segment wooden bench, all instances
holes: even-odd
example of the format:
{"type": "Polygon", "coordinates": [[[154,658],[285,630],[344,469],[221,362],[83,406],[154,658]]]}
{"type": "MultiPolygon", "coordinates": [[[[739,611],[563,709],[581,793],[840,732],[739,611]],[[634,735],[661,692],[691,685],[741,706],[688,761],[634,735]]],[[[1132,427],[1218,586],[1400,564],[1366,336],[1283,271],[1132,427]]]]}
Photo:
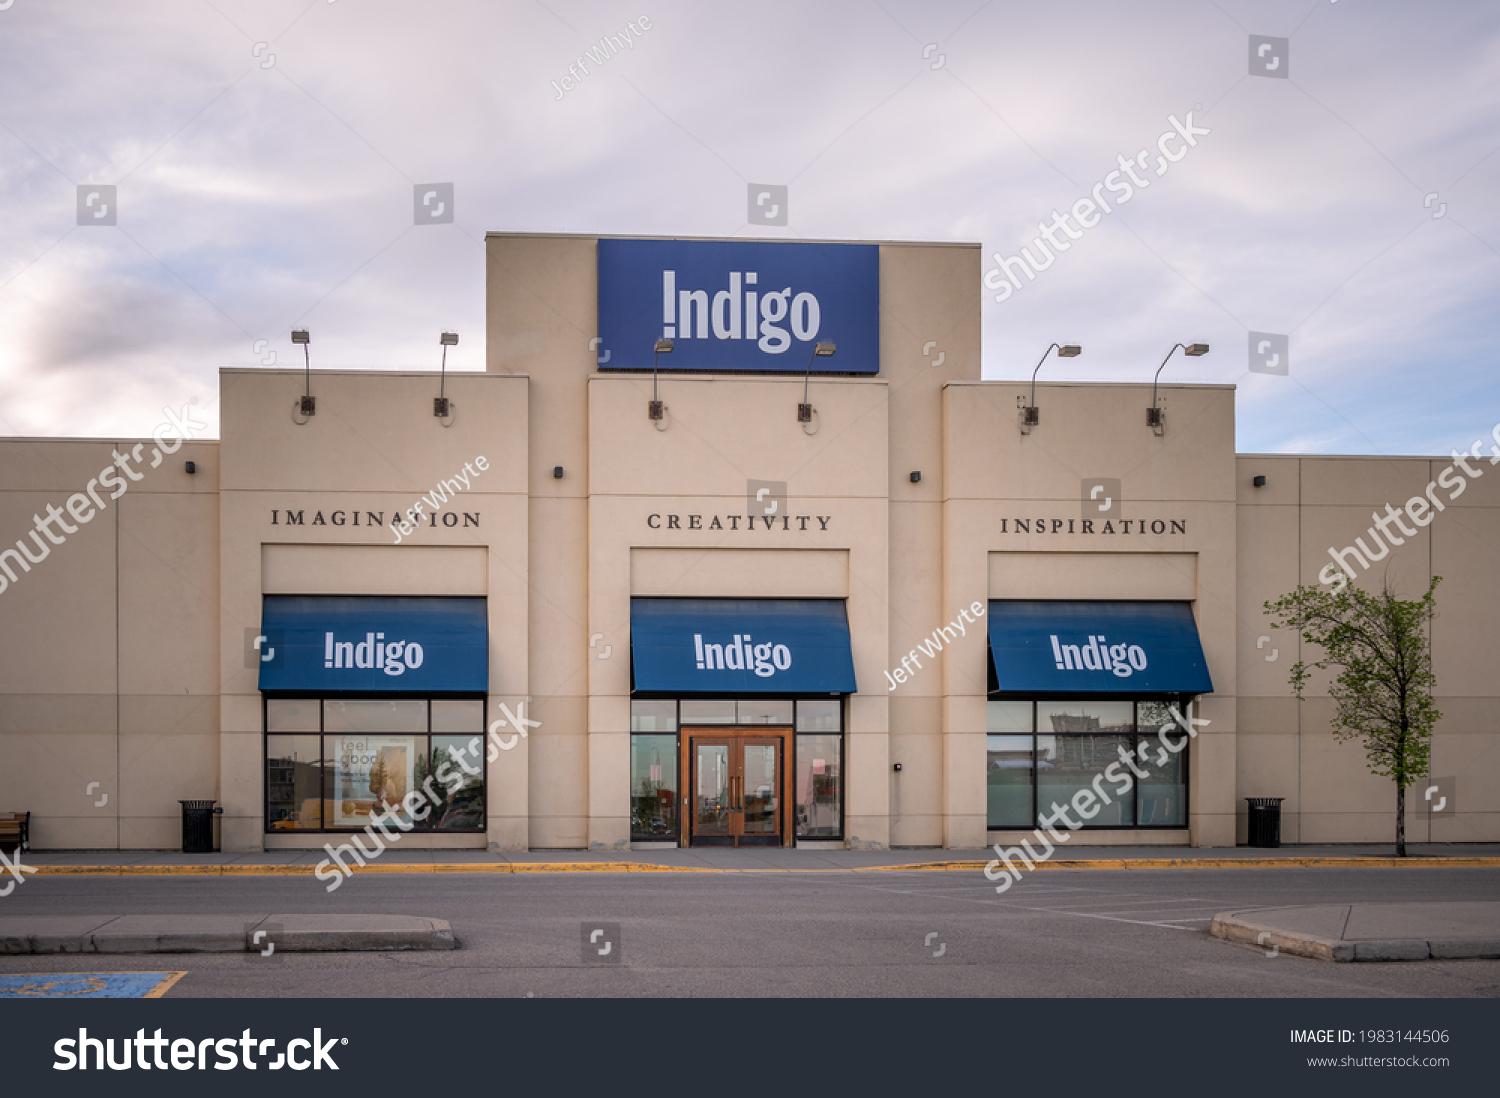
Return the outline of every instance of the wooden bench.
{"type": "Polygon", "coordinates": [[[22,851],[29,850],[29,812],[24,813],[0,813],[0,849],[10,846],[22,851]]]}

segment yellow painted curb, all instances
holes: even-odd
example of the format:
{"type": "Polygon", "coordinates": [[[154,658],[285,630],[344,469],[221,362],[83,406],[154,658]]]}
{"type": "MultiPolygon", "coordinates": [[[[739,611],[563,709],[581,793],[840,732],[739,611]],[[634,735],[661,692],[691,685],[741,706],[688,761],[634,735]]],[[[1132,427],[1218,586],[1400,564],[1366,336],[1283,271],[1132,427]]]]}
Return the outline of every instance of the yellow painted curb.
{"type": "MultiPolygon", "coordinates": [[[[654,864],[594,862],[586,863],[551,862],[547,863],[382,863],[348,867],[356,873],[415,874],[451,873],[465,874],[556,873],[576,872],[693,873],[730,872],[706,867],[663,866],[654,864]]],[[[30,867],[34,875],[79,876],[233,876],[312,875],[322,862],[293,865],[202,865],[44,866],[30,867]]]]}
{"type": "MultiPolygon", "coordinates": [[[[355,873],[408,874],[617,873],[801,874],[822,873],[980,871],[992,863],[983,861],[956,861],[843,868],[722,868],[627,862],[451,863],[380,863],[350,867],[355,873]]],[[[1106,870],[1188,868],[1451,868],[1500,867],[1500,858],[1364,858],[1290,857],[1268,858],[1055,859],[1036,863],[1034,868],[1106,870]]],[[[312,875],[321,863],[291,865],[136,865],[120,866],[46,865],[34,867],[36,876],[231,876],[312,875]]]]}
{"type": "MultiPolygon", "coordinates": [[[[1055,859],[1036,863],[1034,868],[1079,869],[1238,868],[1335,867],[1358,868],[1393,868],[1424,867],[1435,868],[1500,867],[1500,858],[1365,858],[1287,857],[1283,858],[1185,859],[1055,859]]],[[[995,863],[975,861],[868,867],[863,867],[861,871],[979,870],[995,863]]]]}

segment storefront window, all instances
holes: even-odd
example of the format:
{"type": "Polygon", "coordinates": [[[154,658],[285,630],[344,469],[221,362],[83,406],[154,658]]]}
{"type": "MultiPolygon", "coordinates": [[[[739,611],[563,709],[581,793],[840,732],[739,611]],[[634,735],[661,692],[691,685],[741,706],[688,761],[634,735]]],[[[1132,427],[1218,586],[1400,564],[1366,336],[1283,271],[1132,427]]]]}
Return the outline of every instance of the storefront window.
{"type": "Polygon", "coordinates": [[[266,703],[267,732],[306,732],[317,733],[321,731],[320,702],[316,699],[268,699],[266,703]]]}
{"type": "Polygon", "coordinates": [[[988,735],[987,740],[987,765],[986,786],[988,827],[993,828],[1025,828],[1030,826],[1033,813],[1033,739],[1031,735],[988,735]]]}
{"type": "Polygon", "coordinates": [[[1185,827],[1187,823],[1187,783],[1186,748],[1175,753],[1166,750],[1159,737],[1160,729],[1167,728],[1167,743],[1179,744],[1184,734],[1173,714],[1173,708],[1162,702],[1141,702],[1138,707],[1138,731],[1141,743],[1136,756],[1142,760],[1138,765],[1149,775],[1141,779],[1137,796],[1139,823],[1143,826],[1168,826],[1185,827]]]}
{"type": "MultiPolygon", "coordinates": [[[[320,738],[316,735],[272,735],[267,737],[267,823],[270,830],[319,830],[322,826],[322,771],[320,753],[320,738]]],[[[316,718],[317,712],[315,704],[312,715],[316,718]]]]}
{"type": "MultiPolygon", "coordinates": [[[[794,835],[802,839],[837,839],[843,836],[843,730],[841,698],[793,699],[789,698],[632,699],[631,704],[631,759],[630,780],[631,832],[632,842],[682,841],[681,810],[684,796],[690,796],[690,783],[680,775],[682,743],[678,728],[713,727],[795,729],[795,734],[786,738],[786,765],[792,787],[794,835]]],[[[752,783],[747,768],[745,789],[748,809],[752,790],[766,783],[752,783]]]]}
{"type": "MultiPolygon", "coordinates": [[[[1037,786],[1037,810],[1040,818],[1051,818],[1057,805],[1066,805],[1080,789],[1088,789],[1096,776],[1134,750],[1133,706],[1131,702],[1039,702],[1037,706],[1038,755],[1037,786]]],[[[1127,793],[1123,800],[1111,797],[1111,804],[1098,806],[1097,813],[1085,825],[1097,827],[1126,826],[1134,823],[1133,798],[1127,793]]]]}
{"type": "Polygon", "coordinates": [[[419,779],[432,807],[425,825],[435,830],[466,831],[483,829],[485,825],[485,796],[483,758],[485,751],[484,739],[477,735],[432,736],[430,754],[426,761],[427,774],[421,774],[419,761],[419,779]]]}
{"type": "Polygon", "coordinates": [[[1020,830],[1038,826],[1039,817],[1052,818],[1056,806],[1069,806],[1080,790],[1091,790],[1083,804],[1096,814],[1084,820],[1077,807],[1067,807],[1067,815],[1087,828],[1185,827],[1187,823],[1187,751],[1168,752],[1156,737],[1162,725],[1178,727],[1169,702],[1158,700],[1126,701],[1066,700],[1058,701],[990,700],[987,713],[987,820],[989,829],[1020,830]],[[1145,777],[1134,774],[1126,756],[1145,777]]]}
{"type": "Polygon", "coordinates": [[[631,740],[631,769],[630,784],[632,841],[675,841],[678,837],[678,742],[676,734],[633,734],[631,740]]]}
{"type": "Polygon", "coordinates": [[[796,803],[795,832],[798,838],[839,838],[842,834],[842,791],[841,768],[842,736],[837,734],[797,734],[796,739],[796,803]]]}
{"type": "Polygon", "coordinates": [[[422,699],[359,699],[355,700],[324,700],[324,733],[424,733],[428,731],[427,701],[422,699]]]}
{"type": "Polygon", "coordinates": [[[481,734],[485,731],[484,722],[484,701],[477,699],[431,700],[430,707],[430,731],[434,734],[481,734]]]}
{"type": "Polygon", "coordinates": [[[675,732],[677,728],[677,701],[673,700],[632,700],[631,705],[631,732],[675,732]]]}
{"type": "Polygon", "coordinates": [[[790,726],[793,722],[793,702],[789,699],[756,699],[752,700],[740,699],[736,705],[736,723],[743,726],[765,725],[790,726]]]}
{"type": "Polygon", "coordinates": [[[680,721],[683,726],[702,725],[734,725],[737,720],[736,702],[732,699],[692,700],[685,700],[680,701],[680,721]]]}
{"type": "Polygon", "coordinates": [[[369,825],[373,816],[385,814],[422,830],[481,831],[486,827],[484,705],[483,699],[265,699],[266,745],[266,830],[352,830],[369,825]]]}

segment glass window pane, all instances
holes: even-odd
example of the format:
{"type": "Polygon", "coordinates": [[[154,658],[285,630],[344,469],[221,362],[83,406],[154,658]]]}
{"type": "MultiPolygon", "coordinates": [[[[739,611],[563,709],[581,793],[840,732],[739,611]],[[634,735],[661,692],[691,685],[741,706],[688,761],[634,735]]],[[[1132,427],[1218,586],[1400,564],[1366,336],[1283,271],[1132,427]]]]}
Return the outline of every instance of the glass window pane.
{"type": "Polygon", "coordinates": [[[677,719],[676,715],[677,701],[670,700],[632,700],[631,705],[631,732],[675,732],[677,727],[677,719]]]}
{"type": "Polygon", "coordinates": [[[1147,772],[1147,777],[1139,779],[1138,802],[1138,825],[1186,827],[1187,773],[1187,737],[1171,713],[1176,707],[1160,701],[1138,702],[1137,723],[1142,734],[1137,755],[1140,768],[1147,772]],[[1168,744],[1182,744],[1183,750],[1175,753],[1167,749],[1159,735],[1162,726],[1169,726],[1165,739],[1168,744]]]}
{"type": "Polygon", "coordinates": [[[318,829],[322,827],[322,774],[318,735],[275,735],[267,737],[267,830],[318,829]]]}
{"type": "Polygon", "coordinates": [[[1133,702],[1129,701],[1043,701],[1037,703],[1037,733],[1069,734],[1094,733],[1121,734],[1134,732],[1133,713],[1133,702]]]}
{"type": "Polygon", "coordinates": [[[1033,766],[1033,737],[1028,735],[988,735],[987,740],[987,826],[992,829],[1030,828],[1034,826],[1032,798],[1033,766]]]}
{"type": "Polygon", "coordinates": [[[484,732],[484,701],[477,699],[462,700],[431,700],[431,731],[435,734],[475,734],[484,732]]]}
{"type": "Polygon", "coordinates": [[[798,838],[839,838],[842,834],[841,735],[833,734],[796,735],[796,776],[795,832],[798,838]]]}
{"type": "MultiPolygon", "coordinates": [[[[332,762],[333,782],[332,798],[325,827],[364,827],[373,814],[384,812],[387,806],[399,806],[407,793],[418,787],[417,768],[419,754],[426,749],[426,737],[344,734],[325,737],[325,744],[332,762]]],[[[403,810],[398,817],[409,818],[403,810]]]]}
{"type": "MultiPolygon", "coordinates": [[[[1038,735],[1037,813],[1052,819],[1057,805],[1066,805],[1079,790],[1090,787],[1095,777],[1133,749],[1134,735],[1097,733],[1048,736],[1038,735]]],[[[1122,775],[1118,782],[1107,778],[1100,784],[1110,802],[1099,801],[1097,791],[1092,793],[1096,803],[1089,809],[1096,813],[1086,820],[1074,809],[1068,808],[1067,816],[1087,827],[1124,826],[1133,824],[1133,780],[1122,763],[1116,773],[1122,775]]]]}
{"type": "Polygon", "coordinates": [[[1033,730],[1033,703],[1029,701],[987,701],[987,730],[991,733],[1024,733],[1029,735],[1033,730]]]}
{"type": "Polygon", "coordinates": [[[1173,733],[1181,731],[1181,727],[1173,715],[1173,711],[1180,711],[1177,705],[1163,701],[1139,701],[1137,705],[1137,731],[1142,735],[1155,736],[1164,725],[1169,727],[1169,737],[1173,743],[1179,738],[1173,733]]]}
{"type": "Polygon", "coordinates": [[[437,830],[480,831],[486,827],[484,772],[485,740],[480,735],[435,736],[431,737],[431,755],[417,760],[416,777],[429,813],[420,826],[437,830]]]}
{"type": "Polygon", "coordinates": [[[842,699],[829,699],[825,700],[798,700],[796,704],[796,729],[800,732],[838,732],[842,730],[841,716],[842,708],[842,699]]]}
{"type": "Polygon", "coordinates": [[[266,699],[266,732],[320,732],[319,711],[320,703],[318,699],[266,699]]]}
{"type": "Polygon", "coordinates": [[[426,733],[428,729],[427,720],[427,701],[423,699],[359,699],[355,700],[324,700],[324,731],[329,734],[356,732],[385,733],[426,733]]]}
{"type": "Polygon", "coordinates": [[[638,735],[631,737],[631,769],[630,784],[632,841],[672,841],[678,839],[678,740],[675,734],[638,735]]]}
{"type": "Polygon", "coordinates": [[[773,725],[790,726],[792,722],[793,702],[789,699],[747,700],[742,699],[737,702],[737,723],[741,725],[773,725]]]}
{"type": "Polygon", "coordinates": [[[736,703],[733,699],[717,700],[684,700],[680,704],[680,720],[683,726],[698,725],[733,725],[736,720],[736,703]]]}

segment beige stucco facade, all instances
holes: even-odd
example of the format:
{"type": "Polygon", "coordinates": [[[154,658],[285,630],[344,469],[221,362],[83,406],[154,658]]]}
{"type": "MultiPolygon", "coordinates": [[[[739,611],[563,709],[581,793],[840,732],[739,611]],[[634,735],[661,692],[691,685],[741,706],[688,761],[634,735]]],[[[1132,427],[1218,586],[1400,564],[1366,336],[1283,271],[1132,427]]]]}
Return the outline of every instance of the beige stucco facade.
{"type": "MultiPolygon", "coordinates": [[[[1284,796],[1284,842],[1389,842],[1393,789],[1367,773],[1360,747],[1332,740],[1325,679],[1299,704],[1286,684],[1300,642],[1268,628],[1261,603],[1318,577],[1328,551],[1365,532],[1371,511],[1419,495],[1449,460],[1236,455],[1233,386],[1163,385],[1164,433],[1146,426],[1150,384],[1038,384],[1039,424],[1020,430],[1028,384],[980,380],[979,247],[889,243],[880,247],[880,373],[871,377],[814,377],[812,424],[798,422],[801,377],[662,374],[663,420],[647,418],[653,378],[597,369],[595,237],[493,234],[488,239],[487,370],[446,379],[453,416],[433,417],[436,373],[222,369],[220,441],[189,441],[25,570],[14,562],[0,598],[0,811],[30,810],[37,848],[169,848],[180,841],[178,799],[216,798],[223,850],[320,847],[330,836],[266,830],[264,723],[252,644],[265,595],[483,596],[489,624],[489,707],[525,705],[538,726],[488,765],[485,832],[406,835],[406,847],[616,850],[630,848],[631,597],[844,599],[859,690],[843,702],[843,846],[975,848],[1020,836],[986,827],[987,644],[975,627],[894,691],[885,673],[961,608],[1000,599],[1188,601],[1215,688],[1197,704],[1205,725],[1189,753],[1190,812],[1184,828],[1088,832],[1086,843],[1230,845],[1245,841],[1245,796],[1284,796]],[[481,455],[488,468],[444,507],[460,517],[397,539],[388,522],[481,455]],[[1081,484],[1092,477],[1119,480],[1118,530],[1083,533],[1081,484]],[[745,526],[748,480],[787,483],[786,523],[745,526]],[[318,399],[314,417],[295,414],[305,384],[318,399]]],[[[1442,574],[1432,642],[1442,720],[1433,747],[1433,774],[1456,776],[1459,812],[1430,820],[1434,841],[1500,840],[1500,740],[1491,717],[1499,691],[1483,627],[1500,604],[1489,570],[1500,547],[1500,471],[1496,469],[1360,580],[1414,595],[1442,574]]],[[[32,530],[34,514],[64,504],[138,440],[0,439],[0,552],[32,530]]],[[[1410,835],[1425,840],[1429,820],[1413,805],[1410,835]]]]}

